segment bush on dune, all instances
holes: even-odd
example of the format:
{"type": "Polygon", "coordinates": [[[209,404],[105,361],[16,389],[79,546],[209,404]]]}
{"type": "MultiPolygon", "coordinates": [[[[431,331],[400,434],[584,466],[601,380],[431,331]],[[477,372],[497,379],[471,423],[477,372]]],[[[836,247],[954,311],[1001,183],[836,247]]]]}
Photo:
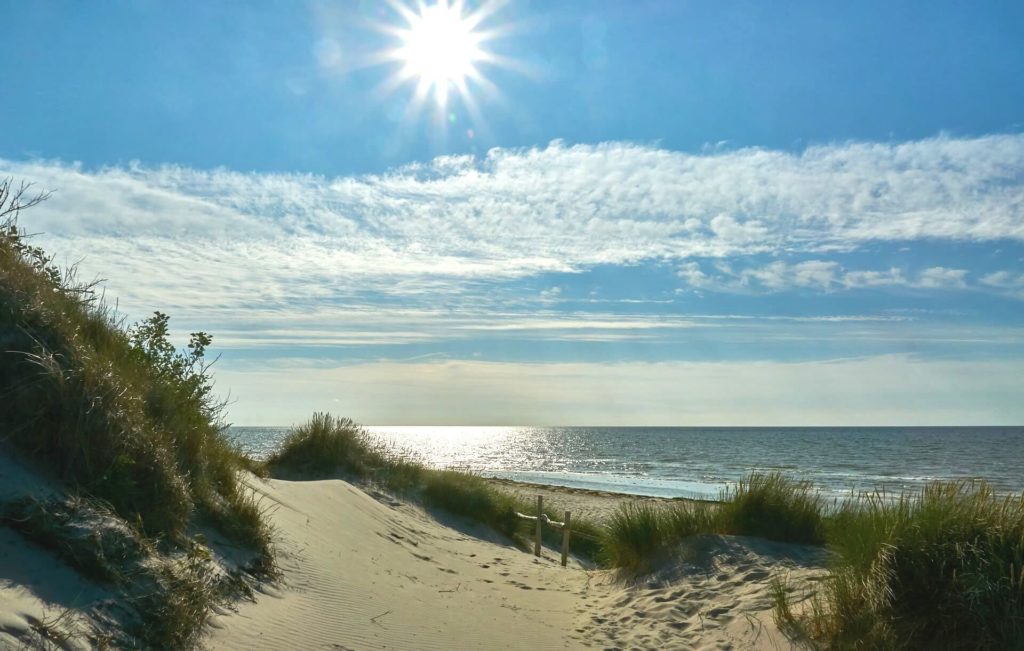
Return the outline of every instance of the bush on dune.
{"type": "MultiPolygon", "coordinates": [[[[239,472],[249,464],[223,434],[222,404],[216,400],[205,354],[212,339],[204,333],[193,333],[187,349],[179,352],[169,341],[169,319],[162,312],[128,329],[103,302],[94,284],[77,282],[74,267],[61,271],[43,250],[31,244],[16,224],[19,212],[45,199],[45,195],[28,196],[24,185],[16,189],[9,180],[0,183],[0,453],[16,453],[62,484],[70,495],[110,507],[114,516],[153,544],[154,554],[175,553],[195,546],[188,533],[201,521],[258,553],[261,568],[272,568],[269,528],[251,493],[240,483],[239,472]]],[[[140,612],[143,617],[181,597],[171,583],[161,583],[140,612]]],[[[203,617],[175,624],[177,639],[189,639],[200,630],[203,617]]],[[[38,541],[60,549],[61,531],[38,541]]],[[[10,524],[6,513],[16,506],[0,504],[0,521],[10,524]]],[[[160,645],[167,640],[142,636],[145,643],[160,645]]],[[[33,528],[24,531],[31,539],[33,528]]]]}
{"type": "Polygon", "coordinates": [[[365,477],[386,461],[370,444],[363,429],[349,419],[335,417],[325,413],[315,413],[309,421],[291,431],[283,442],[280,448],[264,462],[270,474],[284,473],[314,476],[329,476],[335,473],[349,474],[358,477],[365,477]]]}
{"type": "MultiPolygon", "coordinates": [[[[110,502],[121,516],[140,525],[148,535],[176,538],[186,530],[195,507],[222,520],[249,509],[236,480],[242,457],[221,433],[221,405],[212,395],[212,383],[204,357],[210,336],[193,332],[187,352],[178,352],[169,341],[169,318],[161,312],[127,330],[100,300],[92,285],[76,282],[73,271],[59,272],[42,250],[27,243],[12,220],[0,230],[0,334],[4,350],[0,372],[0,418],[10,443],[62,480],[110,502]]],[[[251,541],[262,537],[258,530],[245,533],[251,541]]]]}
{"type": "Polygon", "coordinates": [[[985,483],[937,482],[917,494],[892,499],[876,494],[859,495],[829,510],[807,484],[775,475],[752,474],[715,504],[652,505],[638,502],[625,505],[609,520],[603,534],[601,558],[609,565],[636,574],[654,569],[660,561],[680,550],[680,543],[690,536],[706,533],[756,536],[791,543],[826,545],[833,554],[832,571],[804,612],[796,612],[781,581],[775,585],[776,617],[783,629],[811,645],[826,648],[907,649],[997,649],[1024,648],[1024,496],[999,497],[985,483]]]}
{"type": "Polygon", "coordinates": [[[778,541],[803,544],[821,544],[824,540],[823,501],[808,482],[791,480],[779,473],[755,473],[740,481],[734,490],[728,491],[722,497],[717,526],[721,533],[752,536],[778,541]]]}
{"type": "Polygon", "coordinates": [[[811,544],[821,543],[824,535],[821,500],[806,482],[796,482],[776,473],[766,474],[753,473],[738,484],[736,489],[725,492],[718,503],[696,502],[659,506],[646,503],[627,503],[616,512],[607,524],[602,540],[602,556],[609,565],[637,572],[649,571],[661,560],[678,550],[680,542],[689,537],[706,533],[752,536],[784,542],[811,544]]]}
{"type": "Polygon", "coordinates": [[[824,640],[839,647],[882,648],[1001,649],[1024,648],[1024,497],[999,497],[984,483],[951,482],[930,484],[919,496],[903,496],[894,500],[881,495],[866,495],[849,502],[829,520],[829,547],[837,552],[838,562],[808,616],[796,621],[811,639],[824,640]]]}

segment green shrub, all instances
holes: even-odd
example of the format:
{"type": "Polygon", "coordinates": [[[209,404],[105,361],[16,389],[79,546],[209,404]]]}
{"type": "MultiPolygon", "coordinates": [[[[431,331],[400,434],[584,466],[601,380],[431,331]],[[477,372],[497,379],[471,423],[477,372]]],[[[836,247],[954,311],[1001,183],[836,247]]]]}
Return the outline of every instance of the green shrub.
{"type": "Polygon", "coordinates": [[[193,333],[187,350],[179,353],[168,340],[168,317],[160,312],[127,330],[99,298],[93,285],[76,282],[74,268],[61,272],[41,249],[30,245],[14,220],[19,211],[42,199],[25,199],[25,187],[16,190],[8,180],[0,183],[0,351],[0,429],[5,441],[71,487],[109,502],[120,516],[139,527],[148,536],[173,541],[181,539],[196,512],[224,525],[235,538],[258,542],[265,550],[269,542],[265,526],[249,514],[236,475],[243,466],[242,456],[224,437],[220,417],[223,406],[212,395],[212,383],[204,357],[212,338],[203,332],[193,333]]]}
{"type": "Polygon", "coordinates": [[[647,570],[665,554],[671,544],[676,542],[669,529],[666,515],[657,507],[646,502],[629,502],[619,507],[607,522],[606,533],[602,541],[602,561],[613,567],[620,567],[632,570],[647,570]]]}
{"type": "Polygon", "coordinates": [[[986,483],[947,482],[931,484],[918,496],[902,496],[894,501],[882,495],[867,495],[851,501],[829,522],[829,544],[837,553],[839,560],[806,626],[817,637],[841,646],[857,644],[889,648],[989,649],[1024,648],[1024,496],[999,498],[986,483]]]}
{"type": "Polygon", "coordinates": [[[601,539],[601,558],[605,564],[635,572],[644,572],[652,569],[661,561],[676,551],[680,542],[695,535],[717,531],[717,506],[698,502],[658,506],[649,502],[633,501],[620,506],[606,524],[601,539]]]}
{"type": "Polygon", "coordinates": [[[511,537],[515,537],[520,528],[520,521],[516,515],[518,504],[513,498],[495,489],[481,477],[457,471],[440,470],[426,473],[422,489],[422,497],[425,505],[441,508],[449,512],[486,524],[511,537]]]}
{"type": "Polygon", "coordinates": [[[719,532],[728,534],[753,536],[785,542],[808,544],[820,544],[824,542],[823,500],[813,489],[809,482],[800,482],[789,479],[779,473],[755,473],[738,483],[736,489],[725,493],[717,515],[719,532]]]}
{"type": "Polygon", "coordinates": [[[283,442],[281,448],[266,460],[266,466],[271,474],[289,473],[296,475],[328,476],[341,473],[362,477],[369,475],[374,468],[384,465],[383,457],[371,448],[364,430],[349,419],[335,419],[331,414],[315,413],[309,421],[290,432],[283,442]]]}

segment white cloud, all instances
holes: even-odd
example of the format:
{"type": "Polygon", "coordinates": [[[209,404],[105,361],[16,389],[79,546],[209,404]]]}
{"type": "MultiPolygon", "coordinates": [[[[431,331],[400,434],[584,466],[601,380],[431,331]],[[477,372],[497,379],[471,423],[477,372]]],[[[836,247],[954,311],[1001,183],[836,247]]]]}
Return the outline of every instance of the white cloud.
{"type": "Polygon", "coordinates": [[[988,286],[1005,289],[1024,289],[1024,273],[1020,272],[1012,272],[1004,270],[1002,271],[994,272],[986,275],[980,279],[981,283],[988,286]]]}
{"type": "Polygon", "coordinates": [[[567,146],[556,142],[543,149],[493,150],[484,157],[444,157],[379,175],[330,179],[311,175],[238,173],[224,170],[202,171],[179,167],[86,169],[61,163],[0,161],[0,172],[59,191],[50,202],[25,217],[33,228],[59,236],[162,238],[199,243],[216,239],[216,245],[270,242],[285,250],[299,240],[336,258],[349,258],[352,273],[402,272],[407,264],[414,270],[436,260],[436,273],[506,275],[603,263],[620,264],[653,258],[743,254],[771,249],[816,250],[829,246],[852,247],[867,241],[929,237],[961,240],[1024,239],[1024,135],[1000,135],[971,139],[937,138],[894,145],[851,143],[813,147],[799,153],[751,149],[696,155],[625,143],[567,146]]]}
{"type": "Polygon", "coordinates": [[[844,274],[842,281],[844,286],[851,288],[866,288],[895,285],[905,285],[909,284],[902,271],[897,268],[891,268],[887,270],[869,270],[851,271],[844,274]]]}
{"type": "Polygon", "coordinates": [[[839,289],[858,289],[896,286],[932,290],[968,289],[967,279],[968,270],[942,267],[929,267],[908,276],[903,270],[895,267],[884,270],[846,270],[838,262],[823,260],[808,260],[797,263],[775,261],[762,266],[753,266],[737,269],[732,265],[714,264],[717,275],[710,275],[703,272],[699,263],[693,262],[683,263],[676,274],[693,288],[735,292],[777,292],[798,289],[814,289],[824,291],[833,291],[839,289]]]}
{"type": "MultiPolygon", "coordinates": [[[[1024,240],[1024,134],[970,138],[941,137],[899,144],[843,143],[818,146],[794,153],[753,148],[692,154],[627,143],[570,146],[556,142],[542,149],[494,149],[482,157],[450,156],[372,176],[332,178],[300,174],[268,174],[134,165],[96,169],[53,161],[0,161],[0,175],[36,182],[40,188],[57,190],[49,201],[24,214],[22,224],[61,260],[80,261],[84,276],[106,278],[109,292],[134,319],[156,308],[203,323],[215,319],[234,332],[249,322],[270,329],[278,314],[322,312],[303,321],[303,328],[322,332],[327,321],[344,330],[355,307],[397,302],[462,304],[461,296],[491,307],[501,300],[492,295],[497,282],[550,272],[579,272],[594,266],[670,261],[690,287],[721,287],[723,276],[745,291],[802,288],[820,290],[900,284],[923,288],[960,286],[968,279],[965,271],[936,267],[904,277],[899,270],[844,270],[825,254],[887,239],[1024,240]],[[812,256],[810,260],[742,269],[732,258],[758,252],[812,256]],[[705,268],[692,261],[696,257],[718,258],[718,264],[705,268]]],[[[367,330],[356,323],[348,341],[365,340],[367,330]]],[[[398,327],[411,342],[422,331],[398,327]]],[[[551,291],[541,299],[559,300],[551,291]]]]}
{"type": "Polygon", "coordinates": [[[743,286],[756,285],[771,291],[776,291],[792,288],[813,288],[827,290],[836,282],[836,272],[839,267],[838,263],[821,260],[811,260],[793,264],[777,261],[760,268],[747,268],[738,273],[738,283],[743,286]]]}
{"type": "Polygon", "coordinates": [[[980,282],[983,286],[996,289],[1003,293],[1019,300],[1024,300],[1024,273],[1004,270],[990,273],[981,278],[980,282]]]}
{"type": "Polygon", "coordinates": [[[696,288],[700,288],[714,284],[712,278],[701,270],[700,264],[696,262],[685,262],[680,268],[678,272],[678,276],[683,279],[686,284],[696,288]]]}
{"type": "Polygon", "coordinates": [[[934,288],[941,289],[962,288],[966,287],[965,278],[967,275],[967,271],[962,269],[954,269],[943,267],[930,267],[921,272],[914,286],[921,288],[934,288]]]}

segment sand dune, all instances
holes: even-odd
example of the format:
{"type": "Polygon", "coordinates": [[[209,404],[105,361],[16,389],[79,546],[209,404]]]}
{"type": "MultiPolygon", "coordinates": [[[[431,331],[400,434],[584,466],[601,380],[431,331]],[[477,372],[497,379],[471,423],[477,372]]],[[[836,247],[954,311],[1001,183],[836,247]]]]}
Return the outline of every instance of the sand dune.
{"type": "Polygon", "coordinates": [[[539,559],[506,543],[487,531],[439,521],[418,507],[338,481],[293,482],[272,480],[253,484],[273,509],[272,518],[278,530],[283,577],[277,586],[213,620],[207,642],[212,649],[560,649],[593,648],[653,649],[674,648],[790,648],[771,619],[768,586],[772,573],[785,571],[796,584],[822,574],[820,550],[711,535],[697,539],[682,557],[640,583],[624,581],[613,572],[590,570],[575,562],[562,569],[553,550],[539,559]]]}
{"type": "MultiPolygon", "coordinates": [[[[76,623],[71,616],[60,617],[71,608],[77,608],[111,597],[104,589],[85,579],[48,551],[27,542],[10,528],[0,525],[0,649],[21,648],[30,641],[46,642],[37,632],[45,627],[70,637],[65,642],[65,649],[85,648],[86,644],[71,636],[76,623]]],[[[8,456],[0,453],[0,497],[12,501],[24,498],[47,499],[55,494],[52,486],[37,474],[8,456]]]]}
{"type": "Polygon", "coordinates": [[[793,647],[773,623],[769,585],[773,575],[781,574],[794,586],[806,586],[823,577],[824,552],[819,548],[775,543],[753,538],[707,535],[690,540],[677,560],[626,589],[611,573],[604,573],[600,584],[609,588],[606,594],[590,598],[592,627],[590,639],[615,648],[786,649],[793,647]]]}

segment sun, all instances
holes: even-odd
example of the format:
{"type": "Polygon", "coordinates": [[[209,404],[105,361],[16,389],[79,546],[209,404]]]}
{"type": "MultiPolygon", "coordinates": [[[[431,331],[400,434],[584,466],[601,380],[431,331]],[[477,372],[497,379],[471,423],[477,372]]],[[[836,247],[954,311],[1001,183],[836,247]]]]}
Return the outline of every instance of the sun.
{"type": "Polygon", "coordinates": [[[488,60],[489,56],[481,46],[487,35],[476,30],[482,17],[479,12],[472,14],[464,14],[462,3],[441,0],[432,5],[419,5],[418,13],[403,7],[403,14],[408,26],[395,31],[401,44],[393,51],[393,57],[403,64],[398,76],[404,80],[417,80],[417,95],[422,97],[432,93],[438,105],[443,106],[453,88],[465,95],[467,79],[479,79],[477,64],[488,60]]]}

